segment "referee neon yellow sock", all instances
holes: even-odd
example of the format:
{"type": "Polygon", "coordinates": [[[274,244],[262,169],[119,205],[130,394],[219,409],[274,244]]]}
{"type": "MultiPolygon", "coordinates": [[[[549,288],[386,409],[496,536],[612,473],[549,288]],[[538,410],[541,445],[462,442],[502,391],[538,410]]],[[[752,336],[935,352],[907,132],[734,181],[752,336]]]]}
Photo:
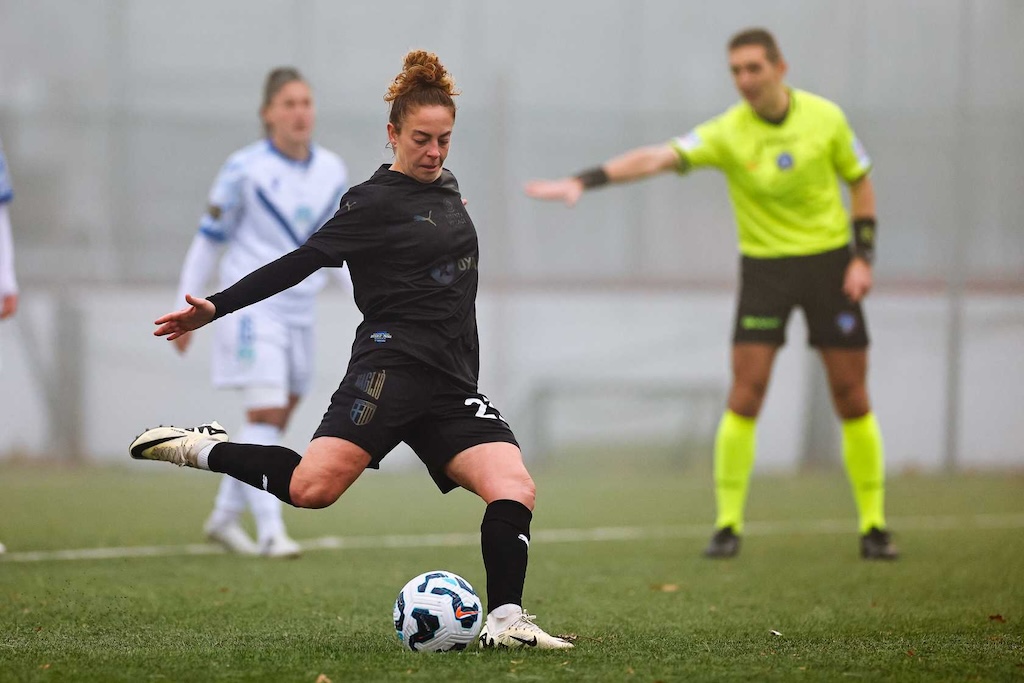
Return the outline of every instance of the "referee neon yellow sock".
{"type": "Polygon", "coordinates": [[[872,526],[884,530],[886,526],[884,515],[884,455],[882,438],[877,418],[870,412],[861,417],[842,421],[842,439],[844,460],[859,516],[859,532],[864,535],[872,526]]]}
{"type": "Polygon", "coordinates": [[[714,455],[714,475],[717,515],[715,526],[717,530],[730,525],[738,535],[743,529],[744,510],[750,478],[754,463],[756,446],[756,419],[742,416],[727,409],[721,418],[716,437],[714,455]]]}

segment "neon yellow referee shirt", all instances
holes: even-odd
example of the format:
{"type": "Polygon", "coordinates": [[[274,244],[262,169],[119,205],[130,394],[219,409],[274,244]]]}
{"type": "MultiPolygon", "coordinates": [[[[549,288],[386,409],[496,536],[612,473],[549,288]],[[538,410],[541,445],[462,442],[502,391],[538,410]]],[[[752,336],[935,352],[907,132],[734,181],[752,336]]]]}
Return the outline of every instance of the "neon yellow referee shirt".
{"type": "Polygon", "coordinates": [[[716,167],[725,173],[736,220],[740,253],[750,257],[769,258],[817,254],[842,247],[850,241],[849,219],[842,202],[838,177],[850,184],[865,176],[871,169],[870,158],[855,136],[840,108],[829,100],[805,91],[790,89],[790,108],[782,124],[773,124],[759,117],[745,100],[670,143],[679,156],[678,172],[685,173],[694,168],[716,167]]]}

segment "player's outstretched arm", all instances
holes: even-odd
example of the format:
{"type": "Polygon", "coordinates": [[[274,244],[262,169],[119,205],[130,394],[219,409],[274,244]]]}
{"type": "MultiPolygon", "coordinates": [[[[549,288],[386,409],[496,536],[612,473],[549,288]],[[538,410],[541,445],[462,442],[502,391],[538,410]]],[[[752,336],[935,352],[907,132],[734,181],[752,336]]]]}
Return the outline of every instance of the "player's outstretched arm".
{"type": "Polygon", "coordinates": [[[552,180],[534,180],[527,183],[524,188],[527,195],[536,199],[562,201],[572,207],[587,189],[596,188],[608,183],[618,183],[635,181],[676,168],[679,162],[679,157],[673,148],[667,145],[656,145],[633,149],[598,166],[581,172],[575,176],[552,180]]]}
{"type": "Polygon", "coordinates": [[[186,294],[185,299],[189,306],[180,310],[163,315],[155,321],[157,328],[154,332],[154,336],[167,336],[169,341],[173,341],[193,330],[200,328],[213,320],[216,313],[216,307],[208,300],[186,294]]]}

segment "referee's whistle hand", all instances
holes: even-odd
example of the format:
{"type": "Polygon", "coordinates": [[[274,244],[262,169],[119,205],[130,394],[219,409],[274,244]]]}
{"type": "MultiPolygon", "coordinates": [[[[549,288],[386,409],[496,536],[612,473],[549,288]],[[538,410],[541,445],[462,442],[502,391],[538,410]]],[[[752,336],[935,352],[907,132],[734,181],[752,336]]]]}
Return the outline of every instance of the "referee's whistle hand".
{"type": "Polygon", "coordinates": [[[584,190],[582,182],[578,178],[570,177],[556,180],[535,180],[527,182],[524,187],[526,195],[535,199],[561,201],[570,207],[575,205],[581,196],[584,190]]]}

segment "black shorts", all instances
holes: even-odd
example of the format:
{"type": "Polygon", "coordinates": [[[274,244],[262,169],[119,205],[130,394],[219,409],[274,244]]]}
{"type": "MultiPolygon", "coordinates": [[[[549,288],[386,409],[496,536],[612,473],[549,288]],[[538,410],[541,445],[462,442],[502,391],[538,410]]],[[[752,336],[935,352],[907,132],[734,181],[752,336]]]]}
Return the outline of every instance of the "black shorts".
{"type": "Polygon", "coordinates": [[[741,287],[734,328],[733,343],[761,343],[781,346],[786,342],[785,330],[789,315],[795,305],[804,309],[808,330],[808,344],[813,347],[866,348],[869,342],[864,315],[860,304],[849,300],[842,289],[846,269],[851,257],[847,246],[817,255],[764,259],[742,256],[741,261],[741,287]]]}
{"type": "Polygon", "coordinates": [[[313,438],[328,436],[347,440],[366,450],[372,458],[369,467],[377,469],[385,456],[401,442],[407,443],[425,465],[438,488],[445,494],[458,485],[443,473],[447,463],[457,454],[471,447],[485,443],[502,442],[518,445],[513,432],[497,410],[483,394],[463,389],[441,372],[420,363],[389,363],[385,366],[374,362],[371,355],[350,365],[346,376],[332,397],[331,404],[313,438]]]}

